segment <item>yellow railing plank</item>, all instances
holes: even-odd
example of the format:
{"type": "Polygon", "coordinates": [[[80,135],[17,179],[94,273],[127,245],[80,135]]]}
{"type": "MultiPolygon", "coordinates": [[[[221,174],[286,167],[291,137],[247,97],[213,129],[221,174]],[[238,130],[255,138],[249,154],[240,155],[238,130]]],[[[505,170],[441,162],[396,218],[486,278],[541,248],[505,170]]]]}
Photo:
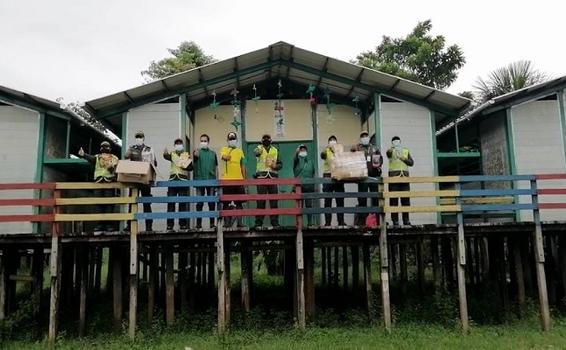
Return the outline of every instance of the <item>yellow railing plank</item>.
{"type": "Polygon", "coordinates": [[[425,190],[421,191],[392,191],[383,193],[384,198],[405,198],[410,197],[408,198],[425,197],[455,197],[459,196],[459,191],[453,190],[430,190],[428,191],[425,190]]]}
{"type": "MultiPolygon", "coordinates": [[[[462,204],[510,204],[514,203],[514,197],[505,196],[503,197],[474,197],[462,198],[462,204]]],[[[455,204],[455,199],[453,198],[440,198],[440,204],[455,204]]]]}
{"type": "Polygon", "coordinates": [[[401,213],[405,212],[410,213],[424,213],[453,212],[457,212],[461,211],[461,207],[458,205],[447,205],[425,206],[397,206],[391,207],[393,206],[386,205],[383,210],[387,213],[401,213]]]}
{"type": "Polygon", "coordinates": [[[134,213],[109,213],[103,214],[99,213],[97,214],[55,214],[55,221],[59,222],[80,221],[119,221],[134,220],[134,213]]]}
{"type": "Polygon", "coordinates": [[[120,183],[115,182],[113,183],[104,183],[82,182],[56,182],[56,189],[62,190],[81,189],[120,189],[129,188],[130,186],[120,183]]]}
{"type": "Polygon", "coordinates": [[[112,204],[131,204],[136,202],[136,198],[132,197],[84,197],[79,198],[60,198],[56,199],[56,205],[64,206],[75,205],[89,205],[112,204]]]}

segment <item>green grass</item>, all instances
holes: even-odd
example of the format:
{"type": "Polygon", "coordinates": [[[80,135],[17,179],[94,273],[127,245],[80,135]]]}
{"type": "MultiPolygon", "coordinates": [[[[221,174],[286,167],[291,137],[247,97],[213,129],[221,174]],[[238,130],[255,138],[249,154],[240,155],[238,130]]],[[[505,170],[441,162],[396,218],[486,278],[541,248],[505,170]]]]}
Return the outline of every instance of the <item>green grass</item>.
{"type": "MultiPolygon", "coordinates": [[[[536,322],[526,322],[502,326],[487,326],[475,327],[470,335],[462,336],[458,330],[449,330],[444,327],[418,324],[408,324],[396,326],[392,334],[387,334],[378,327],[331,327],[327,328],[313,327],[304,332],[291,329],[284,331],[236,330],[223,337],[216,335],[212,332],[165,332],[157,335],[145,333],[140,334],[134,342],[125,337],[107,334],[91,338],[58,340],[56,349],[74,349],[78,350],[95,349],[184,349],[188,347],[195,350],[216,349],[320,349],[324,350],[333,349],[562,349],[566,348],[566,320],[555,320],[553,331],[545,333],[539,332],[536,322]]],[[[13,342],[4,344],[3,349],[46,349],[47,342],[13,342]]]]}

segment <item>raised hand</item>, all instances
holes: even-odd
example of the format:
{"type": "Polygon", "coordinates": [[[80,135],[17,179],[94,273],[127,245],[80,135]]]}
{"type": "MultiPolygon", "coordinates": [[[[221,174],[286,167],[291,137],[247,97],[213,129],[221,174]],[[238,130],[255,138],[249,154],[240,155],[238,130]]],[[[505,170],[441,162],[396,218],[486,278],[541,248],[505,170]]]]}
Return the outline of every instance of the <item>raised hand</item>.
{"type": "Polygon", "coordinates": [[[82,157],[86,154],[85,153],[82,147],[81,146],[78,152],[78,155],[82,157]]]}

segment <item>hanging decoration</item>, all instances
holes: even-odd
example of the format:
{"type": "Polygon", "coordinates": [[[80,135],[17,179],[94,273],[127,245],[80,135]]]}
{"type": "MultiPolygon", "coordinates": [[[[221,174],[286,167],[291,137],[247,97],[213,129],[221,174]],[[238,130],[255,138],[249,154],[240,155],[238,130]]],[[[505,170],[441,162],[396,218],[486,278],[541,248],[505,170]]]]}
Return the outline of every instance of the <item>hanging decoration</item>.
{"type": "Polygon", "coordinates": [[[261,98],[261,97],[257,95],[257,89],[255,84],[254,82],[252,89],[254,93],[254,97],[252,99],[255,103],[255,109],[256,115],[258,112],[258,102],[261,98]]]}
{"type": "Polygon", "coordinates": [[[278,94],[275,96],[279,99],[277,100],[281,100],[281,99],[283,96],[282,89],[282,85],[283,87],[281,80],[279,79],[277,84],[278,88],[278,94]]]}
{"type": "Polygon", "coordinates": [[[314,96],[314,91],[315,93],[316,88],[313,84],[309,84],[308,88],[306,91],[307,94],[309,94],[309,102],[311,106],[315,106],[316,104],[316,100],[314,96]]]}
{"type": "Polygon", "coordinates": [[[360,117],[361,115],[361,110],[359,107],[359,100],[360,102],[359,96],[355,96],[352,100],[352,101],[354,105],[354,113],[353,111],[354,116],[360,117]]]}
{"type": "Polygon", "coordinates": [[[212,103],[209,104],[209,108],[214,112],[214,119],[217,120],[218,120],[217,111],[218,107],[220,104],[220,103],[216,101],[216,94],[215,89],[212,93],[213,99],[212,103]]]}
{"type": "Polygon", "coordinates": [[[239,91],[238,90],[234,88],[230,93],[231,94],[233,98],[231,104],[232,102],[233,110],[233,120],[230,124],[234,127],[236,131],[239,131],[239,127],[242,125],[241,118],[241,105],[240,101],[237,97],[239,93],[239,91]]]}

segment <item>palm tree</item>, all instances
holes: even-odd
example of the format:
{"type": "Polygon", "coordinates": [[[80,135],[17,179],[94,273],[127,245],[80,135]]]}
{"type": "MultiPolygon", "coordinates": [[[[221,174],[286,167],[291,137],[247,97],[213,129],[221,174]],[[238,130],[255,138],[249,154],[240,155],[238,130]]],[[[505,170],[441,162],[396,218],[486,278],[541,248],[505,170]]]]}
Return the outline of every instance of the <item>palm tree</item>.
{"type": "Polygon", "coordinates": [[[504,67],[499,68],[491,72],[486,79],[478,78],[474,86],[482,102],[484,102],[495,97],[536,84],[546,81],[550,78],[547,74],[535,69],[531,61],[525,60],[510,63],[510,64],[504,67]]]}

